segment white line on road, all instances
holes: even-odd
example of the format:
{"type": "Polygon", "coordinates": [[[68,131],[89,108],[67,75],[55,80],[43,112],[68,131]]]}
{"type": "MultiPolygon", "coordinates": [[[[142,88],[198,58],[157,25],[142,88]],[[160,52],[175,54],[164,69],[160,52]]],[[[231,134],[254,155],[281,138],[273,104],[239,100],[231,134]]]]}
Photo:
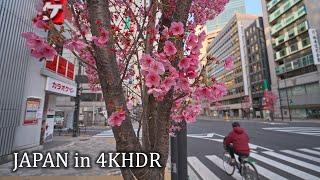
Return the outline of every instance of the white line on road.
{"type": "Polygon", "coordinates": [[[320,127],[271,127],[269,128],[261,128],[263,129],[272,130],[276,130],[280,129],[278,130],[285,129],[293,129],[291,130],[296,129],[318,129],[319,131],[320,127]]]}
{"type": "Polygon", "coordinates": [[[298,149],[298,150],[312,154],[319,155],[320,155],[320,152],[318,151],[306,149],[298,149]]]}
{"type": "MultiPolygon", "coordinates": [[[[224,171],[224,169],[223,160],[218,157],[214,155],[209,155],[205,157],[207,158],[221,169],[224,171]]],[[[242,180],[242,177],[241,176],[237,171],[236,169],[234,173],[232,176],[233,177],[237,180],[242,180]]],[[[231,168],[229,165],[228,166],[231,168]]]]}
{"type": "Polygon", "coordinates": [[[320,150],[320,147],[318,147],[316,148],[313,149],[320,150]]]}
{"type": "MultiPolygon", "coordinates": [[[[223,139],[216,139],[208,138],[210,137],[214,137],[212,136],[211,136],[212,134],[211,132],[209,137],[208,134],[207,135],[208,136],[202,136],[194,135],[191,134],[187,135],[189,137],[203,139],[214,141],[219,142],[223,142],[223,139]]],[[[255,149],[259,148],[263,149],[267,151],[273,151],[273,150],[268,148],[253,144],[249,143],[250,150],[251,149],[255,149]]],[[[219,134],[213,133],[216,136],[218,136],[224,138],[225,136],[219,134]]]]}
{"type": "MultiPolygon", "coordinates": [[[[258,174],[263,176],[267,178],[267,179],[274,180],[287,180],[287,179],[281,176],[266,169],[256,164],[253,165],[256,167],[256,168],[258,172],[258,174]]],[[[238,159],[240,157],[237,155],[234,156],[238,159]]]]}
{"type": "Polygon", "coordinates": [[[194,157],[188,157],[188,162],[191,167],[192,165],[192,167],[200,176],[203,180],[220,180],[220,178],[219,178],[206,167],[198,158],[194,157]]]}
{"type": "Polygon", "coordinates": [[[289,150],[282,150],[282,152],[292,155],[306,159],[313,161],[318,162],[320,163],[320,158],[312,156],[297,152],[289,150]]]}
{"type": "Polygon", "coordinates": [[[256,159],[272,166],[279,169],[284,171],[301,178],[307,180],[311,180],[309,179],[316,180],[320,180],[320,178],[317,177],[307,173],[291,167],[284,164],[278,162],[265,157],[254,153],[251,153],[250,156],[256,159]]]}
{"type": "Polygon", "coordinates": [[[306,162],[295,159],[278,153],[274,152],[262,152],[264,153],[271,156],[275,157],[279,159],[281,159],[288,162],[298,165],[305,168],[310,169],[317,172],[320,172],[320,167],[306,162]]]}

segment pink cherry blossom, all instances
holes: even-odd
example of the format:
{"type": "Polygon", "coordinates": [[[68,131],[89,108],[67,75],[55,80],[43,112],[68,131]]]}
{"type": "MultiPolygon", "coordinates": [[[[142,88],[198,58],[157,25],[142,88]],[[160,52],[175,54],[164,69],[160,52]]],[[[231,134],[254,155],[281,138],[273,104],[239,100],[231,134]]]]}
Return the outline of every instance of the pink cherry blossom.
{"type": "Polygon", "coordinates": [[[212,88],[213,88],[213,96],[217,99],[221,98],[222,97],[227,94],[227,86],[226,88],[225,84],[221,83],[217,83],[215,84],[214,84],[212,88]]]}
{"type": "Polygon", "coordinates": [[[190,85],[188,80],[189,79],[185,78],[182,77],[178,79],[177,84],[175,88],[187,93],[188,92],[190,91],[190,85]]]}
{"type": "Polygon", "coordinates": [[[152,71],[151,71],[147,74],[146,79],[146,86],[150,88],[154,86],[154,87],[158,87],[160,83],[160,79],[161,79],[159,75],[156,72],[152,71]]]}
{"type": "Polygon", "coordinates": [[[47,43],[44,40],[44,39],[36,35],[35,33],[31,32],[24,32],[26,33],[22,33],[22,37],[23,37],[26,39],[27,43],[27,47],[31,49],[31,55],[36,58],[45,58],[49,60],[53,58],[57,53],[55,49],[47,43]]]}
{"type": "Polygon", "coordinates": [[[109,33],[103,28],[99,28],[100,35],[99,37],[93,36],[92,39],[95,44],[96,45],[100,47],[102,47],[108,42],[109,38],[108,35],[109,37],[109,33]]]}
{"type": "Polygon", "coordinates": [[[176,82],[175,78],[171,77],[167,77],[162,83],[163,84],[161,84],[163,88],[165,91],[169,91],[171,88],[172,86],[173,88],[176,84],[176,82]]]}
{"type": "Polygon", "coordinates": [[[181,22],[172,22],[171,24],[170,31],[174,36],[181,35],[184,33],[183,23],[181,22]]]}
{"type": "Polygon", "coordinates": [[[142,68],[144,69],[148,69],[150,67],[151,63],[155,61],[149,54],[142,54],[142,56],[140,60],[142,68]]]}
{"type": "Polygon", "coordinates": [[[225,58],[224,67],[226,70],[231,70],[232,69],[234,64],[233,59],[232,57],[228,57],[226,60],[225,58]]]}
{"type": "Polygon", "coordinates": [[[188,70],[186,74],[187,77],[191,79],[193,79],[197,77],[198,75],[198,74],[195,70],[191,69],[192,70],[188,70]]]}
{"type": "Polygon", "coordinates": [[[151,61],[150,67],[150,71],[152,71],[156,72],[161,75],[165,72],[165,69],[163,64],[159,62],[155,61],[153,61],[152,63],[151,61]]]}
{"type": "Polygon", "coordinates": [[[186,57],[184,58],[179,62],[178,66],[180,70],[187,70],[190,66],[191,58],[186,57]]]}
{"type": "Polygon", "coordinates": [[[161,34],[163,35],[165,39],[168,39],[169,37],[169,32],[168,27],[164,26],[164,28],[161,34]]]}
{"type": "Polygon", "coordinates": [[[127,106],[128,110],[132,110],[133,108],[133,102],[134,101],[131,100],[127,101],[127,106]]]}
{"type": "Polygon", "coordinates": [[[157,88],[152,88],[148,90],[148,94],[152,94],[156,99],[161,100],[162,100],[166,92],[161,89],[157,88]]]}
{"type": "Polygon", "coordinates": [[[32,32],[25,32],[21,34],[23,38],[24,37],[26,39],[27,43],[27,47],[30,48],[35,48],[42,47],[45,43],[44,38],[41,37],[32,32]]]}
{"type": "Polygon", "coordinates": [[[171,41],[167,41],[165,42],[164,51],[167,56],[171,56],[176,54],[177,52],[177,50],[174,44],[174,43],[171,42],[171,41]]]}
{"type": "Polygon", "coordinates": [[[109,118],[108,119],[108,124],[113,127],[116,126],[120,126],[125,119],[126,116],[124,115],[126,114],[125,111],[122,110],[118,112],[113,112],[109,118]]]}
{"type": "Polygon", "coordinates": [[[183,116],[185,121],[188,123],[192,123],[196,121],[196,118],[199,113],[200,113],[201,109],[201,105],[191,105],[187,107],[182,113],[183,116]]]}
{"type": "Polygon", "coordinates": [[[35,16],[37,17],[33,18],[33,25],[38,28],[43,29],[48,29],[49,27],[48,23],[45,21],[44,21],[42,16],[35,16]]]}
{"type": "Polygon", "coordinates": [[[194,33],[190,33],[190,35],[189,35],[186,43],[188,47],[193,47],[197,45],[197,37],[194,33]]]}
{"type": "Polygon", "coordinates": [[[67,41],[64,45],[64,47],[72,51],[80,52],[87,47],[87,44],[86,44],[80,40],[76,39],[74,39],[67,41]]]}

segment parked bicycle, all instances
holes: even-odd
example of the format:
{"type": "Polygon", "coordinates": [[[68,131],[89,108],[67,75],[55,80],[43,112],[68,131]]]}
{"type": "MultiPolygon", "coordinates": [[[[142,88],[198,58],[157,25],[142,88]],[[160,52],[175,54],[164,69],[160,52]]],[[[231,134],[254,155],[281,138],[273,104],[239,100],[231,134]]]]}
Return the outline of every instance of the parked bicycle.
{"type": "Polygon", "coordinates": [[[225,172],[230,176],[231,176],[234,174],[236,167],[242,177],[243,180],[259,180],[259,176],[257,171],[254,165],[252,160],[247,156],[239,156],[235,162],[236,163],[232,163],[231,158],[228,152],[226,150],[223,155],[223,164],[225,172]]]}

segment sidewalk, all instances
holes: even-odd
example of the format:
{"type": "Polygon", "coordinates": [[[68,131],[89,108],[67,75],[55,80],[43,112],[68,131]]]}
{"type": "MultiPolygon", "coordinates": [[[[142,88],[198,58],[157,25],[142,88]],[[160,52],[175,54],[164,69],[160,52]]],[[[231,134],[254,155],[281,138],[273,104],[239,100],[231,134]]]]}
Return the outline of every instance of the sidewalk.
{"type": "MultiPolygon", "coordinates": [[[[54,137],[54,141],[48,143],[43,146],[43,153],[48,152],[64,152],[66,151],[70,153],[70,157],[76,152],[80,154],[89,156],[91,159],[91,168],[76,168],[72,167],[74,163],[73,159],[74,158],[69,158],[70,168],[19,168],[17,172],[12,172],[13,165],[13,161],[0,165],[0,180],[42,180],[46,175],[45,179],[52,180],[56,180],[58,175],[59,180],[98,180],[102,179],[111,180],[122,180],[121,172],[119,168],[100,168],[95,162],[102,151],[103,152],[110,152],[116,150],[116,144],[114,138],[98,138],[90,136],[83,135],[75,138],[71,136],[58,136],[54,137]]],[[[167,168],[165,174],[165,180],[170,180],[170,159],[169,157],[167,168]]]]}
{"type": "Polygon", "coordinates": [[[310,119],[306,120],[300,119],[292,119],[292,121],[288,120],[290,119],[285,119],[282,121],[282,119],[280,118],[274,119],[274,121],[269,121],[265,119],[259,118],[249,118],[251,119],[243,118],[230,118],[227,120],[228,119],[219,118],[208,116],[201,115],[196,119],[200,120],[213,121],[235,121],[233,120],[242,121],[260,122],[275,122],[279,123],[279,122],[305,122],[320,123],[320,119],[310,119]]]}
{"type": "MultiPolygon", "coordinates": [[[[79,154],[85,154],[91,158],[91,168],[77,168],[70,167],[66,169],[64,168],[22,168],[15,172],[12,172],[13,162],[8,163],[0,165],[0,175],[3,176],[121,176],[120,169],[116,168],[102,168],[98,167],[95,163],[96,159],[101,152],[106,152],[115,151],[116,147],[115,142],[113,138],[104,138],[82,137],[78,137],[74,138],[69,136],[63,136],[61,137],[56,137],[55,141],[44,146],[43,152],[61,152],[66,151],[71,153],[70,157],[76,152],[79,152],[79,154]]],[[[69,160],[70,165],[73,165],[73,158],[71,158],[69,160]]]]}

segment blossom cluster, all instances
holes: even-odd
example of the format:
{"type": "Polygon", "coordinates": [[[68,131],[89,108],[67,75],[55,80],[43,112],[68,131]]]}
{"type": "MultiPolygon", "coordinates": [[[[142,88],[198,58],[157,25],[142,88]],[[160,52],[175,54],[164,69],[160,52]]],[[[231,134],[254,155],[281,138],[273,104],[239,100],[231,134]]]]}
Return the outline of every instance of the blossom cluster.
{"type": "MultiPolygon", "coordinates": [[[[146,86],[148,95],[152,96],[158,101],[163,101],[169,91],[173,93],[174,103],[171,112],[171,116],[172,122],[177,123],[184,121],[189,122],[194,122],[201,109],[201,104],[204,102],[209,104],[218,102],[220,98],[226,94],[227,90],[224,84],[214,81],[209,84],[201,84],[199,78],[203,67],[200,66],[200,51],[202,44],[206,37],[205,31],[197,34],[195,30],[198,25],[202,25],[208,20],[212,19],[220,13],[223,9],[228,0],[193,0],[189,11],[191,15],[187,23],[176,21],[171,23],[170,27],[162,26],[151,11],[151,7],[143,7],[148,5],[139,5],[134,1],[113,0],[108,2],[111,7],[107,7],[111,12],[110,27],[106,27],[102,19],[95,22],[98,27],[98,34],[93,34],[89,20],[90,15],[86,3],[77,2],[73,4],[69,3],[73,16],[69,21],[76,30],[72,29],[68,30],[71,35],[70,39],[64,39],[64,47],[68,49],[78,56],[85,64],[85,70],[92,90],[97,90],[100,81],[97,72],[96,55],[95,49],[100,48],[115,54],[118,66],[121,76],[125,80],[130,80],[134,79],[134,88],[137,89],[146,86]],[[142,53],[148,44],[153,51],[146,53],[142,53]],[[158,48],[160,41],[163,42],[163,48],[158,48]],[[153,20],[155,20],[155,26],[149,26],[153,20]],[[108,44],[110,36],[112,38],[112,44],[108,44]],[[184,44],[182,48],[180,43],[181,39],[184,44]]],[[[31,53],[34,57],[51,59],[56,53],[54,48],[42,38],[33,33],[23,33],[22,35],[27,41],[27,47],[31,49],[31,53]]],[[[37,7],[37,14],[33,19],[33,23],[35,27],[45,30],[52,28],[50,21],[44,21],[43,16],[47,13],[43,11],[43,1],[39,0],[37,7]]],[[[161,4],[158,8],[166,18],[171,18],[176,9],[177,5],[175,0],[168,0],[166,4],[161,4]]],[[[112,113],[108,120],[110,126],[120,126],[125,119],[126,111],[121,110],[112,113]]],[[[233,60],[231,56],[230,58],[225,59],[224,64],[226,70],[232,70],[233,64],[233,60]]],[[[127,97],[127,108],[123,107],[123,109],[131,110],[133,105],[131,98],[127,97]]],[[[179,130],[178,126],[173,126],[172,132],[179,130]]]]}

